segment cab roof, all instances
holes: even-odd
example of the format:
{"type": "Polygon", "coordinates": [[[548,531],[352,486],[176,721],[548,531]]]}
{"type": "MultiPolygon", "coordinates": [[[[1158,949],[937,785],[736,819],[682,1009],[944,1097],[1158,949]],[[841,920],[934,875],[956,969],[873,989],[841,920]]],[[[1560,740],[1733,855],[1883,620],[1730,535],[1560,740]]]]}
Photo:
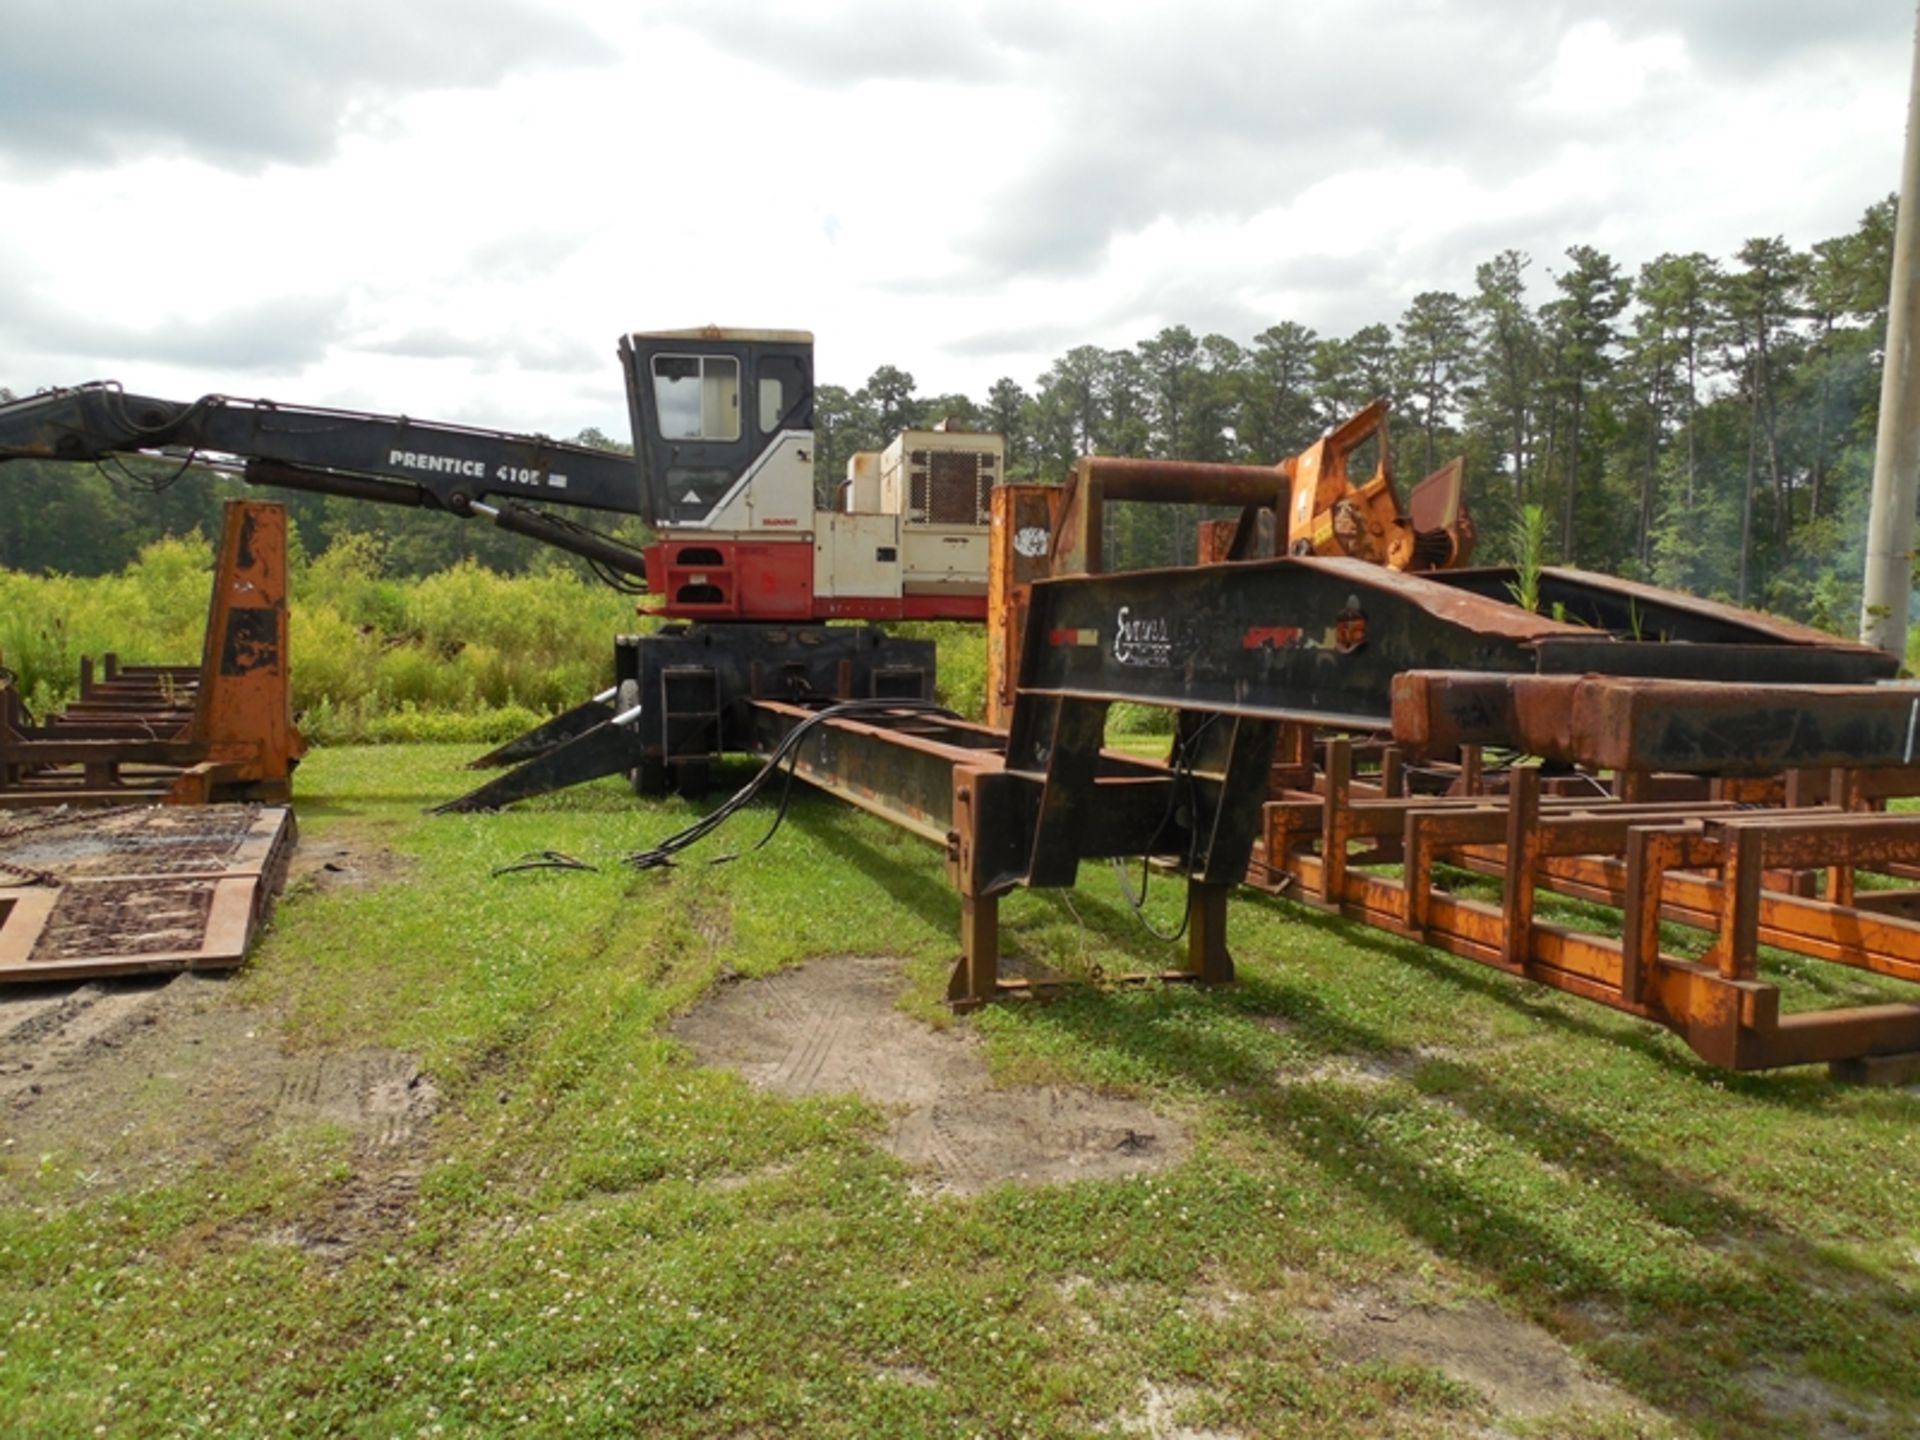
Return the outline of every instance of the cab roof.
{"type": "Polygon", "coordinates": [[[812,332],[801,330],[738,328],[710,325],[703,327],[633,332],[632,338],[636,340],[678,340],[812,345],[814,338],[812,332]]]}

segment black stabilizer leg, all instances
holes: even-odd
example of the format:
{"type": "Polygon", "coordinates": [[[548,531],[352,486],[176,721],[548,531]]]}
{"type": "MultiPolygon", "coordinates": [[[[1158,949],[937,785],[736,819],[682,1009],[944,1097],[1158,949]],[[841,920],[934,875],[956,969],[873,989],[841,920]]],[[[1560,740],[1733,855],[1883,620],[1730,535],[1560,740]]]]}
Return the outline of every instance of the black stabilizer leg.
{"type": "Polygon", "coordinates": [[[606,722],[544,752],[465,795],[433,808],[435,814],[495,810],[511,803],[609,775],[622,775],[641,766],[644,753],[640,736],[631,729],[606,722]]]}
{"type": "Polygon", "coordinates": [[[614,710],[611,702],[597,697],[572,708],[529,730],[489,752],[467,763],[469,769],[494,768],[521,763],[538,757],[588,732],[612,717],[614,710]]]}

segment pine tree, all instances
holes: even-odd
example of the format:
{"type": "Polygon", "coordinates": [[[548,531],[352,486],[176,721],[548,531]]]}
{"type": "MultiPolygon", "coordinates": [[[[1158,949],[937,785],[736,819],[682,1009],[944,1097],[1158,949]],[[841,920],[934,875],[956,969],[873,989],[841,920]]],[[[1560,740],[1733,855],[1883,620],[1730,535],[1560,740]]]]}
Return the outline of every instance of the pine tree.
{"type": "Polygon", "coordinates": [[[1317,429],[1311,392],[1311,357],[1318,340],[1314,331],[1289,320],[1267,328],[1255,337],[1249,363],[1248,396],[1242,433],[1250,453],[1262,463],[1274,463],[1310,443],[1317,429]]]}
{"type": "Polygon", "coordinates": [[[1503,445],[1509,457],[1515,505],[1525,504],[1530,489],[1529,463],[1541,344],[1538,325],[1526,301],[1525,272],[1532,262],[1524,253],[1508,249],[1476,269],[1476,295],[1471,303],[1475,319],[1480,380],[1473,394],[1475,423],[1491,432],[1504,433],[1503,445]]]}
{"type": "Polygon", "coordinates": [[[1631,286],[1610,258],[1589,246],[1577,245],[1566,250],[1572,267],[1553,276],[1560,296],[1542,309],[1554,345],[1550,387],[1564,415],[1567,433],[1565,475],[1561,499],[1561,552],[1569,562],[1577,562],[1574,517],[1582,483],[1581,446],[1591,392],[1603,382],[1613,363],[1612,351],[1616,338],[1615,320],[1625,306],[1631,286]]]}
{"type": "Polygon", "coordinates": [[[1423,473],[1431,473],[1438,465],[1437,436],[1459,406],[1461,388],[1470,373],[1472,338],[1469,304],[1457,294],[1431,290],[1416,296],[1400,320],[1402,389],[1412,402],[1415,420],[1422,439],[1423,473]]]}

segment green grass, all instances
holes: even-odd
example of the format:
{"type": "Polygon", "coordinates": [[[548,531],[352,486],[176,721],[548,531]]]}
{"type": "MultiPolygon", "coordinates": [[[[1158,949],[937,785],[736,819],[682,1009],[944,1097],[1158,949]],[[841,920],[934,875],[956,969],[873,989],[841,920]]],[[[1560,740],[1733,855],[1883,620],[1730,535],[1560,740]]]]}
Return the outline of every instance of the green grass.
{"type": "MultiPolygon", "coordinates": [[[[768,849],[730,865],[638,874],[610,862],[694,815],[602,783],[508,815],[425,818],[419,808],[467,784],[458,747],[319,750],[297,777],[307,839],[391,847],[411,869],[387,888],[293,895],[237,989],[301,1051],[395,1045],[418,1054],[444,1091],[413,1212],[368,1250],[338,1265],[267,1237],[336,1203],[353,1180],[346,1140],[323,1129],[286,1136],[160,1184],[104,1191],[60,1153],[0,1160],[0,1411],[18,1434],[219,1434],[1088,1435],[1140,1411],[1142,1379],[1194,1396],[1184,1421],[1250,1435],[1465,1435],[1493,1418],[1470,1391],[1416,1365],[1346,1363],[1304,1316],[1311,1302],[1358,1291],[1479,1297],[1548,1328],[1643,1409],[1638,1417],[1543,1419],[1541,1434],[1813,1435],[1822,1416],[1764,1400],[1742,1377],[1770,1371],[1820,1388],[1853,1433],[1909,1434],[1920,1415],[1920,1151],[1913,1094],[1835,1087],[1818,1070],[1739,1078],[1706,1069],[1661,1030],[1429,950],[1252,894],[1234,903],[1231,936],[1243,980],[1232,989],[1085,990],[1046,1006],[994,1006],[969,1021],[1003,1081],[1079,1083],[1142,1095],[1186,1118],[1196,1143],[1183,1165],[1155,1178],[927,1199],[873,1142],[885,1119],[856,1100],[783,1101],[693,1062],[660,1028],[729,971],[755,976],[836,953],[905,957],[913,1011],[935,1016],[959,916],[934,849],[829,801],[805,798],[768,849]],[[601,872],[487,878],[494,864],[551,846],[603,865],[601,872]]],[[[1022,893],[1004,904],[1007,948],[1071,969],[1156,967],[1169,957],[1130,916],[1109,873],[1089,865],[1073,901],[1022,893]]],[[[1150,904],[1163,927],[1177,919],[1176,887],[1157,883],[1150,904]]],[[[722,848],[753,839],[764,817],[748,816],[722,848]]]]}

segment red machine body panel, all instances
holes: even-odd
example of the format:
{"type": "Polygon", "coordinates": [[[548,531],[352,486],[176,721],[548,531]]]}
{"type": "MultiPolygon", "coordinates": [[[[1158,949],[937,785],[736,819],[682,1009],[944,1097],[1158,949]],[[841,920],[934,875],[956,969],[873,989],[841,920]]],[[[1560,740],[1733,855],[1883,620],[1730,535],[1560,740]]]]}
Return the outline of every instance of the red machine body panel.
{"type": "Polygon", "coordinates": [[[762,540],[700,535],[658,541],[645,549],[647,589],[663,598],[658,613],[670,618],[690,620],[985,620],[987,607],[986,595],[915,594],[875,597],[837,597],[815,594],[813,545],[810,536],[762,540]]]}

